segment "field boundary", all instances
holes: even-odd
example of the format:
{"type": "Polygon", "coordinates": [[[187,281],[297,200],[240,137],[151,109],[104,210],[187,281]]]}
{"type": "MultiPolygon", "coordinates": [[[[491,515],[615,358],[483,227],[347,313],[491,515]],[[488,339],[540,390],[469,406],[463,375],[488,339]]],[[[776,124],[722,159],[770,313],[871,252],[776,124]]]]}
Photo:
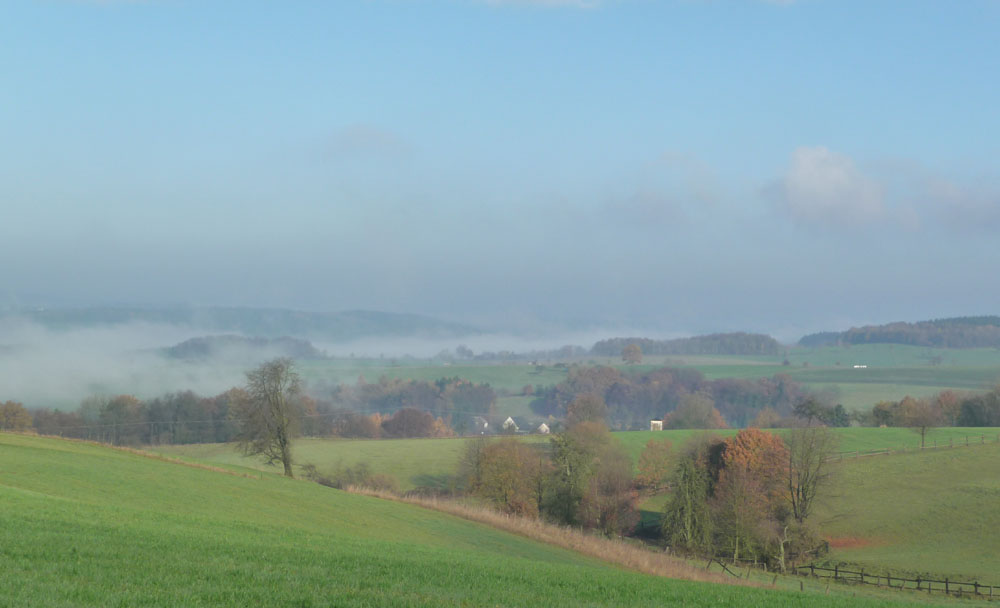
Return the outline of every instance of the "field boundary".
{"type": "Polygon", "coordinates": [[[943,441],[940,446],[935,438],[932,445],[919,446],[908,448],[904,445],[900,448],[877,448],[865,450],[855,450],[838,452],[827,458],[827,461],[841,461],[849,459],[907,453],[917,453],[926,450],[952,449],[962,447],[969,447],[994,443],[1000,443],[1000,433],[994,437],[987,437],[984,433],[978,436],[972,435],[966,435],[963,441],[955,442],[955,437],[950,437],[946,445],[943,441]]]}
{"type": "Polygon", "coordinates": [[[868,573],[862,568],[858,571],[846,569],[839,566],[827,567],[811,564],[796,567],[794,571],[797,575],[821,579],[829,579],[847,584],[869,585],[898,590],[925,591],[930,594],[936,592],[962,597],[972,597],[989,600],[1000,599],[1000,585],[989,585],[975,582],[953,581],[947,577],[943,580],[919,577],[914,579],[901,576],[895,576],[890,573],[868,573]]]}

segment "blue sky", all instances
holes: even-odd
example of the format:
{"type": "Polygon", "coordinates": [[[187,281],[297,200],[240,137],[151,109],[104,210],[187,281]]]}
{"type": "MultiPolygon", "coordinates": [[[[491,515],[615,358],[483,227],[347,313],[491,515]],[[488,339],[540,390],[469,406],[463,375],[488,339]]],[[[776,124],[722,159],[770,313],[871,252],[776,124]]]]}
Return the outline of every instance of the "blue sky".
{"type": "Polygon", "coordinates": [[[421,313],[492,325],[591,324],[642,328],[663,334],[749,329],[787,336],[862,323],[1000,312],[1000,244],[1000,2],[691,1],[651,0],[540,1],[136,2],[48,1],[5,4],[0,17],[0,258],[0,305],[164,304],[278,306],[315,310],[372,309],[421,313]]]}

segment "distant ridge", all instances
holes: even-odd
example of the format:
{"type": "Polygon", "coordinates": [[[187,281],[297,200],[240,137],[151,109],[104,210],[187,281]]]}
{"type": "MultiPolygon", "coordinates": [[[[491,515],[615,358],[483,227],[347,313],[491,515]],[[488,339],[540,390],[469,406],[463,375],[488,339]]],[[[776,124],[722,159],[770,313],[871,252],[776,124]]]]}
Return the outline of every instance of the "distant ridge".
{"type": "Polygon", "coordinates": [[[1000,348],[1000,316],[969,316],[914,322],[897,322],[881,325],[872,325],[854,328],[841,332],[822,332],[805,336],[799,340],[799,346],[812,347],[830,345],[847,345],[883,343],[946,348],[1000,348]]]}
{"type": "Polygon", "coordinates": [[[251,355],[280,356],[303,360],[326,358],[324,354],[313,346],[309,341],[290,337],[270,338],[250,337],[229,334],[192,338],[162,351],[169,357],[179,359],[196,360],[236,354],[251,355]]]}
{"type": "Polygon", "coordinates": [[[408,336],[453,337],[480,333],[475,328],[420,315],[358,310],[339,312],[308,312],[284,309],[207,307],[203,308],[184,308],[93,307],[89,308],[61,308],[26,310],[6,314],[30,320],[52,329],[68,329],[114,325],[137,322],[177,325],[203,330],[207,333],[235,333],[254,337],[275,338],[289,336],[314,340],[347,341],[370,337],[399,337],[408,336]]]}
{"type": "Polygon", "coordinates": [[[639,344],[643,354],[650,355],[779,355],[780,345],[773,337],[766,335],[737,332],[735,333],[722,333],[668,340],[655,340],[647,338],[613,338],[597,342],[592,349],[592,354],[604,356],[620,356],[624,348],[630,344],[639,344]]]}

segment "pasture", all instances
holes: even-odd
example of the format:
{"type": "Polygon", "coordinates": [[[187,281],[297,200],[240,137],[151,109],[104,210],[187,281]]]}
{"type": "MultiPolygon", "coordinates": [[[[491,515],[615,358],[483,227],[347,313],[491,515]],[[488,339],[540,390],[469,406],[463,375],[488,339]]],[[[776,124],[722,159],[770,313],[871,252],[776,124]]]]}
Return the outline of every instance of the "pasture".
{"type": "Polygon", "coordinates": [[[1000,444],[992,444],[847,460],[838,464],[829,498],[820,504],[814,519],[826,537],[831,539],[832,551],[825,561],[860,566],[873,573],[888,569],[893,573],[925,576],[929,574],[953,579],[1000,585],[1000,444]]]}
{"type": "Polygon", "coordinates": [[[525,417],[534,421],[529,405],[531,399],[519,396],[524,386],[552,386],[564,380],[572,365],[610,365],[629,373],[640,373],[667,366],[697,369],[709,379],[731,378],[754,379],[785,373],[808,389],[823,393],[849,410],[869,409],[880,400],[898,400],[905,396],[924,397],[949,389],[964,391],[985,390],[1000,382],[1000,349],[941,349],[885,344],[856,345],[856,346],[808,348],[790,347],[778,356],[647,356],[640,365],[625,365],[620,358],[584,357],[574,360],[540,360],[536,366],[523,361],[495,362],[451,362],[411,359],[337,359],[299,362],[299,366],[305,379],[314,392],[320,394],[339,383],[353,384],[361,376],[371,383],[381,377],[433,381],[445,377],[459,377],[477,383],[488,383],[500,392],[497,414],[525,417]],[[862,369],[855,369],[853,365],[867,365],[862,369]]]}
{"type": "Polygon", "coordinates": [[[0,433],[0,606],[445,606],[660,606],[664,605],[873,606],[905,605],[886,596],[804,593],[682,581],[640,574],[472,522],[404,504],[348,494],[314,484],[265,474],[245,476],[187,466],[92,444],[0,433]]]}
{"type": "MultiPolygon", "coordinates": [[[[297,464],[313,463],[321,473],[328,473],[341,466],[349,468],[365,462],[373,472],[390,475],[398,481],[400,489],[404,491],[423,486],[445,489],[451,485],[466,438],[387,439],[383,440],[302,438],[296,442],[293,453],[297,464]]],[[[843,428],[833,430],[839,439],[839,450],[846,452],[865,451],[888,448],[894,450],[919,447],[919,435],[905,428],[843,428]]],[[[243,456],[232,444],[195,444],[191,445],[158,446],[149,448],[164,454],[215,464],[279,473],[279,467],[268,465],[259,458],[243,456]]],[[[737,430],[729,429],[719,431],[683,430],[619,432],[613,433],[636,463],[645,443],[652,439],[669,439],[675,452],[680,451],[691,438],[704,434],[733,435],[737,430]]],[[[929,446],[936,440],[942,445],[951,442],[963,442],[966,437],[979,437],[984,434],[988,440],[995,441],[1000,429],[965,428],[952,427],[931,430],[926,438],[929,446]]],[[[524,441],[543,443],[548,439],[541,435],[521,436],[524,441]]]]}

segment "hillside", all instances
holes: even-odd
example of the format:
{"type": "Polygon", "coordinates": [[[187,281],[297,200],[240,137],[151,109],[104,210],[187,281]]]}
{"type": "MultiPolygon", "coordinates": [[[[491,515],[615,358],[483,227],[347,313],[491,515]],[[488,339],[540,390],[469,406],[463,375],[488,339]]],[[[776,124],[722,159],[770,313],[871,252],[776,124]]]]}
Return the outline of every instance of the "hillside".
{"type": "Polygon", "coordinates": [[[300,360],[322,359],[325,355],[313,346],[309,341],[285,336],[277,338],[248,337],[228,334],[192,338],[162,350],[165,355],[176,359],[199,360],[221,357],[253,357],[258,358],[282,356],[300,360]]]}
{"type": "Polygon", "coordinates": [[[833,345],[877,344],[882,343],[944,348],[1000,348],[1000,316],[978,316],[940,319],[912,323],[901,322],[852,328],[843,332],[822,332],[805,336],[799,340],[799,346],[810,347],[833,345]]]}
{"type": "Polygon", "coordinates": [[[664,579],[632,572],[481,525],[412,506],[348,494],[306,482],[265,475],[242,476],[176,464],[91,444],[0,433],[0,519],[0,605],[67,606],[247,606],[251,605],[314,606],[638,606],[687,605],[860,606],[897,604],[878,600],[795,593],[664,579]]]}
{"type": "Polygon", "coordinates": [[[210,307],[206,308],[139,308],[96,307],[92,308],[58,308],[13,312],[3,315],[29,320],[51,329],[71,329],[141,323],[177,325],[203,330],[209,333],[237,333],[250,336],[274,338],[288,336],[335,341],[346,341],[368,337],[391,337],[414,336],[450,337],[478,333],[475,328],[419,315],[371,311],[309,312],[283,309],[210,307]]]}

